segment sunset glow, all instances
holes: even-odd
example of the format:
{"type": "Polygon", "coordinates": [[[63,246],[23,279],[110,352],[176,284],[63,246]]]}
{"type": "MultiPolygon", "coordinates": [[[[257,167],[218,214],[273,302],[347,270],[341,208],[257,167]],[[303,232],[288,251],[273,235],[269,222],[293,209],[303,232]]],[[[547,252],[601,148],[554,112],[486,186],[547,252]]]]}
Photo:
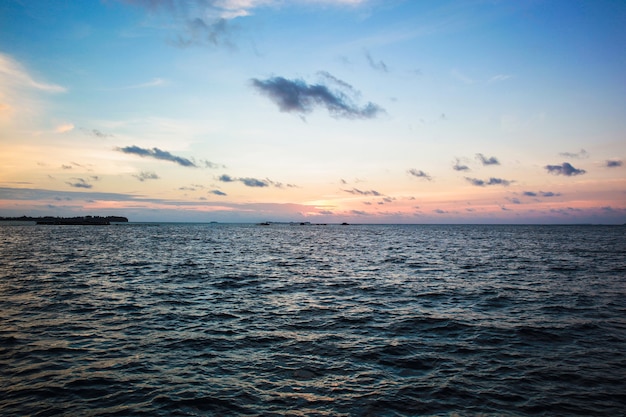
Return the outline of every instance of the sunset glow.
{"type": "Polygon", "coordinates": [[[367,0],[164,1],[120,0],[69,2],[8,0],[0,5],[0,216],[122,215],[133,221],[245,222],[287,221],[379,223],[626,223],[626,26],[626,3],[611,1],[535,1],[513,2],[452,1],[434,2],[367,0]]]}

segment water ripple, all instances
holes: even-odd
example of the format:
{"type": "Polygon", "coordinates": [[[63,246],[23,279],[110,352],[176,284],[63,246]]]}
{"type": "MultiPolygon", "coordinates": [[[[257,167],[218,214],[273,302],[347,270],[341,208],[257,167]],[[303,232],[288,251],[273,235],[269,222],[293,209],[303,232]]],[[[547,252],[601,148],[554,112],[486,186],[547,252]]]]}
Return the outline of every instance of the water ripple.
{"type": "Polygon", "coordinates": [[[131,225],[96,228],[73,226],[0,226],[0,415],[243,416],[319,416],[508,415],[512,416],[595,415],[622,415],[626,407],[626,277],[626,242],[624,228],[579,226],[451,226],[131,225]]]}

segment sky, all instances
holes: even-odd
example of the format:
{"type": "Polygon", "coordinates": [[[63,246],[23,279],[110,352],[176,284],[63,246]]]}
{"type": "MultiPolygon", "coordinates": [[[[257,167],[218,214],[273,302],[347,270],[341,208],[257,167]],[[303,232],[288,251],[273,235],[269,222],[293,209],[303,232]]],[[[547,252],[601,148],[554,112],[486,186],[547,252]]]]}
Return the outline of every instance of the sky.
{"type": "Polygon", "coordinates": [[[626,2],[605,0],[437,1],[389,0],[6,0],[0,2],[0,216],[39,216],[122,215],[133,221],[216,222],[307,221],[314,223],[521,223],[558,224],[581,223],[626,224],[626,2]]]}

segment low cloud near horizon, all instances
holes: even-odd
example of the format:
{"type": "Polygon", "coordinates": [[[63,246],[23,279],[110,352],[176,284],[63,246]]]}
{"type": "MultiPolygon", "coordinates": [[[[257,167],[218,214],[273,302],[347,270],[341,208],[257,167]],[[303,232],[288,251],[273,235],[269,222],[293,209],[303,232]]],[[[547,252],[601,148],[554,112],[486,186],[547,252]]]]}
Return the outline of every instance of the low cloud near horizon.
{"type": "Polygon", "coordinates": [[[582,169],[578,169],[574,167],[568,162],[564,162],[560,165],[548,165],[544,168],[550,173],[556,175],[561,175],[570,176],[581,175],[586,173],[586,171],[582,169]]]}
{"type": "Polygon", "coordinates": [[[507,180],[499,178],[496,178],[492,177],[487,180],[484,180],[476,178],[465,177],[465,179],[473,185],[478,186],[485,186],[498,185],[509,186],[512,181],[507,180]]]}
{"type": "Polygon", "coordinates": [[[187,167],[198,167],[195,163],[187,158],[176,156],[167,151],[164,151],[160,149],[155,147],[151,149],[138,147],[138,146],[133,145],[121,148],[115,148],[119,151],[128,154],[134,154],[142,157],[146,157],[155,159],[160,160],[170,161],[182,166],[187,167]]]}

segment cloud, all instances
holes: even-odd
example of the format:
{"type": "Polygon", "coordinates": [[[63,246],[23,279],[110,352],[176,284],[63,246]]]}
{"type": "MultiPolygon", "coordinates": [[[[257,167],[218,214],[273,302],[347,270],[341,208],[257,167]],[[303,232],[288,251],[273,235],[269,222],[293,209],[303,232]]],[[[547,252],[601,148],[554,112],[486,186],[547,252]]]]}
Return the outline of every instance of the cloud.
{"type": "Polygon", "coordinates": [[[558,155],[569,158],[581,159],[585,159],[589,157],[589,153],[584,149],[581,149],[578,153],[564,152],[563,152],[558,155]]]}
{"type": "Polygon", "coordinates": [[[0,87],[8,88],[11,87],[26,88],[43,92],[52,93],[56,93],[67,92],[66,88],[55,84],[50,84],[35,80],[31,74],[17,61],[8,55],[0,53],[0,87]]]}
{"type": "MultiPolygon", "coordinates": [[[[273,181],[267,178],[265,179],[260,179],[249,177],[234,177],[224,174],[218,177],[218,181],[230,183],[231,182],[240,182],[249,187],[253,187],[260,188],[272,186],[278,188],[282,188],[286,185],[280,182],[273,181]]],[[[291,184],[287,184],[286,187],[296,187],[295,185],[291,184]]]]}
{"type": "Polygon", "coordinates": [[[157,77],[147,82],[128,86],[120,88],[123,90],[138,89],[155,87],[165,85],[166,83],[165,79],[159,78],[157,77]]]}
{"type": "Polygon", "coordinates": [[[545,166],[548,172],[555,175],[559,175],[572,176],[585,174],[586,170],[574,168],[569,162],[564,162],[560,165],[549,165],[545,166]]]}
{"type": "Polygon", "coordinates": [[[422,178],[427,180],[430,181],[432,180],[432,177],[423,171],[422,170],[412,169],[411,169],[407,171],[409,174],[418,178],[422,178]]]}
{"type": "Polygon", "coordinates": [[[144,171],[142,171],[138,174],[132,175],[140,181],[143,182],[147,180],[151,180],[160,179],[160,178],[156,173],[152,172],[144,171]]]}
{"type": "Polygon", "coordinates": [[[365,53],[367,61],[372,68],[378,71],[385,72],[385,73],[389,72],[387,65],[381,60],[377,62],[376,63],[367,50],[365,53]]]}
{"type": "Polygon", "coordinates": [[[456,158],[456,161],[454,165],[453,164],[453,169],[456,171],[468,171],[471,169],[466,165],[462,165],[459,159],[460,158],[456,158]]]}
{"type": "Polygon", "coordinates": [[[104,133],[97,129],[88,129],[82,128],[80,129],[84,134],[88,135],[93,136],[100,138],[105,138],[112,137],[115,135],[104,133]]]}
{"type": "Polygon", "coordinates": [[[187,167],[197,167],[195,163],[188,159],[181,157],[176,156],[166,151],[161,150],[155,147],[151,149],[141,148],[134,145],[116,149],[124,153],[139,155],[139,156],[153,158],[159,160],[164,160],[174,162],[182,166],[187,167]]]}
{"type": "Polygon", "coordinates": [[[207,160],[200,160],[200,162],[204,164],[205,168],[213,168],[211,169],[220,168],[225,168],[225,166],[223,165],[217,164],[207,160]]]}
{"type": "Polygon", "coordinates": [[[382,194],[377,191],[373,190],[364,191],[356,188],[354,188],[350,190],[342,190],[351,194],[367,196],[382,196],[382,194]]]}
{"type": "Polygon", "coordinates": [[[498,185],[509,186],[512,181],[507,180],[503,179],[497,178],[492,177],[485,181],[485,180],[475,178],[465,177],[465,179],[473,185],[478,186],[485,186],[498,185]]]}
{"type": "Polygon", "coordinates": [[[59,125],[55,128],[55,132],[58,133],[65,133],[74,130],[75,126],[71,123],[67,123],[59,125]]]}
{"type": "Polygon", "coordinates": [[[187,21],[186,26],[187,36],[183,37],[179,35],[173,45],[181,47],[188,47],[194,45],[226,46],[234,49],[234,43],[230,38],[232,29],[227,18],[219,18],[214,20],[210,20],[203,17],[195,17],[187,21]]]}
{"type": "Polygon", "coordinates": [[[373,103],[369,102],[363,107],[354,104],[350,96],[358,96],[357,92],[348,84],[325,73],[334,79],[336,84],[344,90],[332,90],[326,85],[321,83],[308,85],[305,81],[297,79],[291,80],[281,77],[272,77],[266,80],[251,79],[253,87],[273,100],[282,112],[293,112],[302,115],[312,112],[315,107],[325,107],[332,117],[354,119],[358,118],[362,119],[373,118],[385,111],[381,107],[373,103]]]}
{"type": "Polygon", "coordinates": [[[605,162],[605,166],[609,168],[620,167],[623,165],[623,161],[619,160],[608,160],[605,162]]]}
{"type": "Polygon", "coordinates": [[[552,192],[550,191],[546,192],[540,191],[538,192],[527,191],[523,192],[524,197],[525,196],[532,197],[539,197],[537,196],[546,197],[556,197],[562,195],[559,193],[552,192]]]}
{"type": "Polygon", "coordinates": [[[218,179],[219,181],[224,182],[232,182],[236,181],[236,179],[226,174],[222,174],[218,179]]]}
{"type": "Polygon", "coordinates": [[[499,82],[504,81],[508,79],[512,78],[512,75],[504,74],[499,74],[492,77],[488,80],[488,83],[499,82]]]}
{"type": "Polygon", "coordinates": [[[73,182],[65,182],[72,187],[77,188],[83,188],[88,189],[92,188],[92,184],[88,183],[85,179],[81,178],[72,178],[70,179],[75,181],[73,182]]]}
{"type": "Polygon", "coordinates": [[[497,158],[493,156],[488,158],[486,157],[481,153],[476,153],[476,157],[484,166],[491,165],[500,165],[500,163],[497,158]]]}
{"type": "Polygon", "coordinates": [[[208,192],[211,194],[212,194],[220,196],[226,196],[227,194],[219,190],[212,190],[208,192]]]}
{"type": "Polygon", "coordinates": [[[268,182],[261,180],[253,178],[240,178],[239,181],[243,183],[245,185],[249,187],[266,187],[269,185],[268,182]]]}

